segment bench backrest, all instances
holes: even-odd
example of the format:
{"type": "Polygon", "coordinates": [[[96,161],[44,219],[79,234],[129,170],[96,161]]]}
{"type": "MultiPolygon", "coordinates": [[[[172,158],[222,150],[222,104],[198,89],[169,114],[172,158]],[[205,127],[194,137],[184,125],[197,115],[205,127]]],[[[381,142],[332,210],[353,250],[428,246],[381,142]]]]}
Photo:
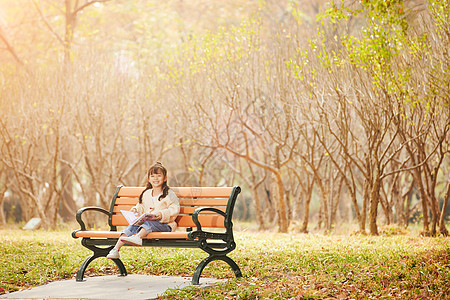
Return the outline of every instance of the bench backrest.
{"type": "MultiPolygon", "coordinates": [[[[176,220],[178,227],[196,227],[191,216],[195,209],[202,207],[214,207],[226,213],[228,220],[216,213],[206,211],[201,213],[198,218],[203,227],[218,228],[225,228],[225,221],[230,222],[236,198],[240,191],[240,187],[170,187],[179,198],[180,206],[180,213],[176,220]]],[[[138,203],[140,195],[145,187],[130,187],[118,186],[112,201],[110,209],[112,213],[109,221],[111,226],[127,226],[128,223],[119,210],[129,210],[138,203]]]]}

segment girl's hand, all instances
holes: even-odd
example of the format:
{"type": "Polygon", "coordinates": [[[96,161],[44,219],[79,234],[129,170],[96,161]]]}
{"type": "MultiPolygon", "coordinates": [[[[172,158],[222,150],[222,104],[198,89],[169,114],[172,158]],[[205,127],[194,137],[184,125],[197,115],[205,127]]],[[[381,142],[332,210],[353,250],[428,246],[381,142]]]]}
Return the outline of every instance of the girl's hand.
{"type": "Polygon", "coordinates": [[[155,218],[158,219],[162,219],[162,213],[161,212],[157,212],[155,215],[155,218]]]}
{"type": "Polygon", "coordinates": [[[132,212],[137,213],[137,209],[134,207],[129,210],[132,212]]]}

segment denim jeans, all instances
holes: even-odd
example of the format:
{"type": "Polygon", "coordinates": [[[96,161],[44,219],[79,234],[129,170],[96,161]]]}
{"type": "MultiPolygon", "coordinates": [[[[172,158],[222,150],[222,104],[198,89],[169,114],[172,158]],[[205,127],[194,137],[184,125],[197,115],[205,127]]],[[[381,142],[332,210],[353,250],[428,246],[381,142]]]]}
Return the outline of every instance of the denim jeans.
{"type": "Polygon", "coordinates": [[[170,232],[171,228],[168,224],[162,223],[158,220],[154,221],[147,221],[142,224],[143,225],[137,226],[133,225],[129,225],[124,229],[122,233],[123,233],[127,236],[130,236],[139,232],[140,229],[143,228],[146,230],[147,234],[151,232],[170,232]]]}

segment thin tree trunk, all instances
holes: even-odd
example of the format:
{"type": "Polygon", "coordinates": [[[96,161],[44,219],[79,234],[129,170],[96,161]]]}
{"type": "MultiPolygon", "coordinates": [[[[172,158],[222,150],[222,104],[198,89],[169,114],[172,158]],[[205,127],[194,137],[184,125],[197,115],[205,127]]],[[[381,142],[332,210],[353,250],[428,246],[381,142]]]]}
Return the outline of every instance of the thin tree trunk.
{"type": "Polygon", "coordinates": [[[413,172],[414,179],[420,195],[422,207],[423,217],[423,233],[426,237],[430,234],[428,210],[428,204],[427,196],[425,192],[420,172],[420,168],[416,168],[413,172]]]}
{"type": "Polygon", "coordinates": [[[331,214],[330,225],[332,228],[335,224],[336,226],[337,210],[338,210],[339,202],[341,198],[341,192],[344,179],[342,176],[341,179],[338,184],[337,192],[331,200],[332,200],[332,207],[331,214]]]}
{"type": "Polygon", "coordinates": [[[305,196],[304,201],[304,213],[302,225],[301,230],[302,233],[308,233],[307,227],[308,229],[309,218],[310,204],[312,196],[312,188],[309,188],[305,196]]]}
{"type": "Polygon", "coordinates": [[[370,194],[370,200],[369,219],[370,233],[373,235],[378,235],[377,220],[377,208],[378,208],[380,193],[379,195],[381,184],[381,180],[379,172],[379,168],[377,165],[374,170],[375,172],[373,179],[373,182],[370,194]]]}
{"type": "Polygon", "coordinates": [[[363,194],[363,205],[361,219],[361,233],[365,233],[366,227],[365,229],[366,224],[367,214],[367,208],[369,200],[370,195],[369,194],[369,183],[367,179],[366,179],[364,183],[363,194]]]}
{"type": "Polygon", "coordinates": [[[279,208],[279,220],[278,220],[280,232],[285,233],[289,232],[288,231],[289,223],[287,214],[286,199],[286,193],[284,187],[284,186],[280,172],[275,172],[277,173],[274,173],[276,181],[277,187],[279,208]]]}
{"type": "Polygon", "coordinates": [[[4,206],[5,194],[7,190],[7,185],[5,184],[0,191],[0,224],[5,225],[6,223],[6,218],[4,210],[4,206]]]}
{"type": "Polygon", "coordinates": [[[445,213],[447,208],[448,202],[450,195],[450,183],[448,183],[447,186],[447,190],[444,196],[444,198],[443,207],[442,205],[439,221],[439,231],[441,235],[447,236],[449,235],[448,231],[445,226],[445,213]]]}
{"type": "Polygon", "coordinates": [[[262,210],[261,209],[261,202],[259,197],[258,188],[259,187],[253,187],[252,190],[252,195],[255,206],[255,210],[256,218],[259,229],[259,230],[263,230],[266,228],[262,210]]]}

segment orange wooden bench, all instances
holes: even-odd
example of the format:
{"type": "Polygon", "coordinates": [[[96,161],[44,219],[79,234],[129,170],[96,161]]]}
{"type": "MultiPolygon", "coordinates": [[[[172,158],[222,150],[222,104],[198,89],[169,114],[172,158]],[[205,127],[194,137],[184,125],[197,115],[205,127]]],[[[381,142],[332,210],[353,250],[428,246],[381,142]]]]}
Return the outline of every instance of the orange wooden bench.
{"type": "MultiPolygon", "coordinates": [[[[201,274],[206,265],[215,260],[221,260],[227,263],[232,269],[237,277],[242,277],[240,269],[237,265],[227,254],[236,248],[233,233],[232,215],[237,197],[241,190],[239,186],[233,187],[174,187],[170,188],[179,196],[180,206],[180,213],[176,220],[179,228],[176,232],[156,232],[150,233],[143,240],[143,246],[160,247],[200,248],[210,255],[200,262],[195,271],[192,280],[193,285],[198,285],[201,274]]],[[[72,233],[73,238],[82,238],[81,244],[93,252],[82,264],[77,272],[76,281],[83,281],[85,270],[90,263],[97,258],[106,256],[116,243],[122,232],[117,227],[128,226],[127,222],[119,210],[128,210],[137,203],[140,194],[145,187],[130,187],[118,186],[112,199],[109,211],[99,207],[86,207],[79,209],[76,215],[76,219],[81,228],[72,233]],[[95,211],[108,215],[109,231],[87,230],[82,218],[85,211],[95,211]]],[[[119,269],[121,277],[127,275],[126,268],[120,259],[113,259],[119,269]]]]}

